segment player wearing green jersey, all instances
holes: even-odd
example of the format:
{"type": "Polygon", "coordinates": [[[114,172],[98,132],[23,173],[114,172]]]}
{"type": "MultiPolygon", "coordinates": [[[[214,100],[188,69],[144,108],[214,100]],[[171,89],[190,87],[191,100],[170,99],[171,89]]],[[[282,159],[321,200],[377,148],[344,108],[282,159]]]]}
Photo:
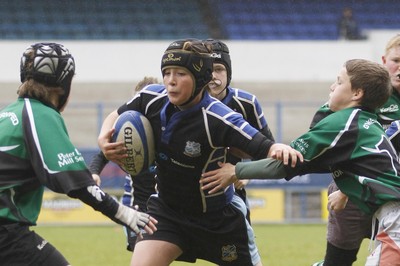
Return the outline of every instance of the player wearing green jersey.
{"type": "MultiPolygon", "coordinates": [[[[338,265],[345,266],[351,266],[357,259],[357,255],[363,239],[371,237],[371,227],[373,219],[373,215],[362,212],[354,203],[350,201],[346,205],[344,209],[340,211],[336,211],[328,209],[329,214],[327,228],[327,245],[324,260],[312,265],[315,266],[334,266],[338,265]]],[[[375,110],[378,116],[378,121],[385,130],[395,120],[400,119],[400,35],[396,35],[390,39],[386,45],[384,54],[381,61],[388,71],[393,89],[389,99],[380,107],[375,110]]],[[[332,113],[327,103],[316,112],[310,127],[312,127],[323,118],[332,113]]],[[[340,198],[345,196],[339,190],[334,181],[332,181],[328,188],[328,198],[334,201],[336,197],[340,198]]],[[[397,133],[392,130],[390,139],[396,150],[400,152],[399,138],[397,133]]]]}
{"type": "Polygon", "coordinates": [[[332,85],[328,104],[333,113],[320,121],[306,133],[293,141],[290,145],[303,154],[304,162],[300,163],[294,168],[287,168],[274,159],[269,159],[245,163],[239,163],[235,166],[226,164],[220,169],[203,174],[202,184],[204,189],[213,188],[210,193],[218,191],[235,181],[242,178],[259,179],[269,179],[284,178],[288,180],[297,175],[309,173],[331,173],[337,186],[347,197],[328,202],[331,210],[339,210],[345,206],[347,198],[358,206],[363,212],[375,215],[379,222],[378,229],[375,235],[376,247],[367,260],[367,265],[396,265],[400,260],[400,178],[398,174],[400,170],[397,154],[377,119],[374,110],[387,101],[391,93],[390,77],[386,69],[381,65],[365,60],[356,59],[347,61],[339,74],[336,82],[332,85]]]}
{"type": "Polygon", "coordinates": [[[70,92],[72,79],[75,72],[75,63],[74,59],[67,49],[62,45],[54,43],[37,43],[27,48],[21,59],[21,84],[18,90],[18,99],[0,111],[0,265],[55,265],[59,266],[70,265],[64,257],[57,249],[28,227],[36,225],[41,207],[43,194],[45,187],[57,193],[66,194],[70,197],[79,199],[119,224],[127,226],[139,234],[139,226],[150,234],[156,230],[154,219],[148,215],[134,210],[121,204],[104,192],[97,186],[85,164],[83,157],[70,141],[61,113],[67,104],[70,92]]]}
{"type": "Polygon", "coordinates": [[[386,130],[392,122],[400,119],[400,34],[397,34],[389,40],[387,44],[385,49],[385,53],[382,57],[382,62],[388,71],[391,79],[391,83],[393,87],[393,91],[387,102],[381,107],[376,110],[378,115],[378,119],[386,130]]]}

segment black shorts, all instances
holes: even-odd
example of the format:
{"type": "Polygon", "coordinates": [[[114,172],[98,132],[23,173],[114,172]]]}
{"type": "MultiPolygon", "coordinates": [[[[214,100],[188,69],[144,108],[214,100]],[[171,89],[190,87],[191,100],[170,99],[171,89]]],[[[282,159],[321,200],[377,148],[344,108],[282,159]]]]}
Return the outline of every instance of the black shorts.
{"type": "MultiPolygon", "coordinates": [[[[363,239],[371,237],[373,215],[366,214],[361,211],[358,206],[349,200],[345,208],[338,212],[332,210],[328,210],[329,212],[327,230],[327,241],[336,247],[347,250],[359,249],[363,239]]],[[[333,181],[328,188],[328,195],[339,189],[333,181]]]]}
{"type": "Polygon", "coordinates": [[[157,231],[152,235],[144,234],[144,240],[148,239],[165,241],[176,244],[183,250],[183,254],[177,259],[182,261],[193,262],[197,259],[201,259],[221,265],[253,266],[253,264],[250,253],[248,230],[245,217],[242,212],[232,205],[228,205],[218,212],[204,213],[197,215],[188,215],[172,209],[163,202],[160,198],[151,196],[148,202],[148,213],[158,220],[157,231]]]}
{"type": "Polygon", "coordinates": [[[11,224],[7,225],[0,225],[0,265],[26,266],[30,265],[35,266],[39,265],[43,266],[58,265],[56,266],[70,265],[67,261],[56,248],[34,232],[30,230],[28,226],[22,226],[18,224],[11,224]]]}

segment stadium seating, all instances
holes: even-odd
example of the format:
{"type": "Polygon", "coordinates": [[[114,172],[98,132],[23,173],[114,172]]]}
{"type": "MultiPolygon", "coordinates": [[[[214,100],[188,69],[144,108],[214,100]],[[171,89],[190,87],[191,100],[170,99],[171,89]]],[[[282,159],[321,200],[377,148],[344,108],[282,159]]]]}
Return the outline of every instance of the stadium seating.
{"type": "Polygon", "coordinates": [[[134,40],[141,39],[176,39],[186,37],[206,38],[210,37],[223,39],[242,40],[331,40],[338,39],[336,25],[343,7],[348,6],[352,7],[354,15],[359,24],[361,30],[376,29],[391,29],[398,28],[400,24],[400,17],[397,13],[400,7],[400,1],[386,0],[377,1],[373,0],[358,1],[354,0],[295,0],[199,0],[195,1],[173,0],[168,1],[158,0],[104,0],[100,1],[92,0],[72,0],[68,1],[56,0],[42,0],[28,1],[17,0],[13,1],[0,1],[0,39],[7,40],[12,39],[110,39],[134,40]],[[220,32],[220,36],[212,36],[214,32],[220,32]],[[211,29],[218,27],[218,31],[211,29]]]}
{"type": "Polygon", "coordinates": [[[220,15],[220,24],[226,25],[225,29],[227,34],[227,39],[297,40],[334,40],[338,38],[337,24],[341,15],[342,9],[346,6],[352,7],[354,17],[358,22],[361,31],[372,29],[396,29],[400,27],[400,17],[396,15],[396,11],[400,6],[400,1],[383,0],[378,2],[370,0],[364,1],[355,1],[333,0],[324,1],[314,0],[302,0],[298,1],[288,0],[251,1],[231,0],[211,0],[212,5],[216,6],[220,15]]]}

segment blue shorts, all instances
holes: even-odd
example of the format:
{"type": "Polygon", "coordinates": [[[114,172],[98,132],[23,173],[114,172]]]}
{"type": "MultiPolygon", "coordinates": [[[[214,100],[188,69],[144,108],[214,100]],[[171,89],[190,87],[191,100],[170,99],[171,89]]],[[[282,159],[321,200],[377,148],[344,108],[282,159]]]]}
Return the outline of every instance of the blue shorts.
{"type": "Polygon", "coordinates": [[[148,213],[158,220],[157,231],[152,235],[145,234],[143,242],[148,239],[166,241],[174,244],[178,246],[182,249],[183,253],[177,260],[190,262],[194,262],[198,259],[202,259],[219,265],[252,266],[261,260],[260,259],[257,248],[249,240],[252,236],[249,235],[249,224],[246,219],[245,214],[235,206],[240,203],[246,208],[243,202],[239,197],[235,204],[230,204],[226,206],[221,210],[208,213],[194,214],[189,215],[175,210],[166,205],[159,197],[151,196],[148,202],[148,213]]]}

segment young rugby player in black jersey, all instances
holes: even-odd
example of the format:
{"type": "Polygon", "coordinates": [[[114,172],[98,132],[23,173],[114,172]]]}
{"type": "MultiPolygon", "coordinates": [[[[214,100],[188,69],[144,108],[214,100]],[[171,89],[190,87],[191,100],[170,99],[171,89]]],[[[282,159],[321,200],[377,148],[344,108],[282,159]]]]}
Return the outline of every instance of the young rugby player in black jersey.
{"type": "Polygon", "coordinates": [[[156,229],[155,225],[156,221],[147,214],[138,212],[119,203],[106,193],[101,190],[94,182],[81,154],[70,141],[61,113],[66,106],[70,95],[71,84],[75,71],[75,62],[73,57],[63,45],[55,43],[36,43],[27,48],[21,59],[20,72],[21,84],[18,90],[18,99],[0,111],[0,251],[0,265],[70,265],[64,257],[57,249],[28,227],[36,225],[41,207],[43,194],[45,187],[59,193],[66,194],[70,197],[79,199],[116,222],[129,227],[139,233],[139,226],[150,234],[156,229]]]}
{"type": "MultiPolygon", "coordinates": [[[[223,42],[219,40],[207,39],[206,42],[211,42],[213,51],[212,56],[214,58],[213,73],[213,77],[207,88],[208,93],[222,102],[233,110],[241,114],[249,124],[258,130],[269,139],[274,140],[273,136],[265,118],[262,108],[258,101],[256,96],[248,92],[241,89],[231,87],[230,84],[232,77],[232,70],[231,59],[228,46],[223,42]]],[[[249,180],[239,180],[235,184],[235,193],[240,196],[247,206],[246,213],[246,217],[250,223],[250,209],[247,198],[245,187],[249,180]]],[[[236,154],[230,148],[226,161],[234,164],[246,158],[242,158],[241,154],[236,154]]],[[[245,154],[244,157],[248,157],[245,154]]]]}
{"type": "Polygon", "coordinates": [[[278,161],[271,159],[245,163],[240,162],[235,166],[226,163],[221,169],[205,173],[201,181],[204,190],[212,194],[219,191],[239,178],[264,178],[268,179],[285,178],[289,180],[294,176],[309,173],[332,173],[335,183],[346,197],[329,198],[329,208],[336,211],[344,208],[348,200],[357,205],[364,213],[373,214],[379,222],[378,228],[375,239],[376,248],[367,259],[367,265],[397,265],[400,260],[400,179],[398,175],[400,168],[397,154],[377,119],[375,109],[385,103],[389,97],[392,90],[389,73],[383,66],[366,60],[357,59],[347,61],[337,77],[337,81],[331,86],[330,98],[328,104],[333,113],[320,121],[307,132],[292,142],[291,146],[301,152],[304,157],[304,162],[299,164],[294,168],[287,168],[278,161]]]}
{"type": "Polygon", "coordinates": [[[156,178],[158,195],[149,197],[148,206],[148,213],[158,219],[157,230],[153,235],[143,235],[144,239],[137,243],[130,264],[139,266],[168,265],[177,259],[192,262],[199,258],[221,265],[262,265],[256,246],[249,247],[248,234],[249,226],[243,213],[231,203],[234,196],[233,185],[215,195],[209,196],[201,190],[199,182],[202,172],[218,168],[217,162],[226,158],[226,147],[235,147],[256,158],[264,158],[268,155],[280,158],[287,164],[290,159],[295,163],[298,158],[302,158],[300,153],[286,145],[274,143],[248,124],[241,115],[235,112],[216,99],[209,96],[204,87],[212,80],[213,62],[211,45],[196,40],[172,42],[162,57],[161,64],[164,85],[150,85],[140,92],[130,101],[108,116],[104,122],[99,138],[99,145],[107,158],[120,164],[125,150],[123,143],[110,143],[110,137],[113,132],[112,126],[118,115],[127,110],[137,110],[148,118],[153,128],[156,145],[156,178]]]}

